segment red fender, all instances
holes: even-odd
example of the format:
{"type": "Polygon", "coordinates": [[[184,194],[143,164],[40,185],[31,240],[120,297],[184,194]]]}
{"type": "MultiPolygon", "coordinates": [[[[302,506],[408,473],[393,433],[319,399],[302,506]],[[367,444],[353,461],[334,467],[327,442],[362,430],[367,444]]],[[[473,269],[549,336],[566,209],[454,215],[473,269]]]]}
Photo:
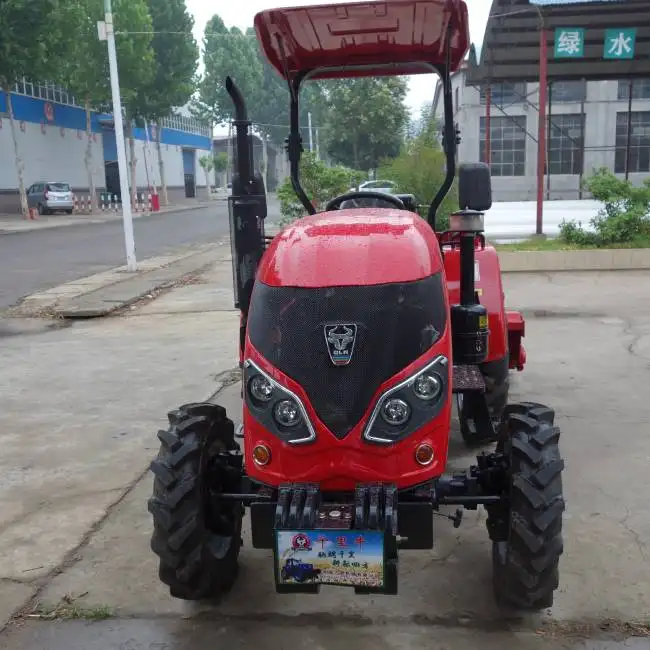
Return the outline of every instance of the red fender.
{"type": "Polygon", "coordinates": [[[522,314],[516,311],[507,311],[507,318],[508,338],[509,354],[509,365],[510,369],[515,369],[519,371],[523,370],[526,362],[526,352],[521,339],[525,336],[525,321],[522,314]]]}

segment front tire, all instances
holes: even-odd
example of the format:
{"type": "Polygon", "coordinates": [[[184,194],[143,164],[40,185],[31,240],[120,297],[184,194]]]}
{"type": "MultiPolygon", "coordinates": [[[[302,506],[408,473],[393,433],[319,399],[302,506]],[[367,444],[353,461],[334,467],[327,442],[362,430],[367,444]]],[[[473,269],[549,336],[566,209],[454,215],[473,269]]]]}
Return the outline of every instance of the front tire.
{"type": "Polygon", "coordinates": [[[493,542],[493,584],[495,597],[499,605],[519,610],[538,611],[552,606],[555,591],[559,584],[559,561],[563,551],[562,525],[565,506],[562,482],[563,461],[559,448],[560,429],[554,425],[554,410],[538,404],[524,403],[508,407],[505,413],[497,450],[506,453],[509,464],[507,505],[500,505],[488,511],[488,529],[493,542]]]}
{"type": "Polygon", "coordinates": [[[168,414],[169,428],[157,434],[161,444],[157,458],[151,464],[154,480],[153,496],[149,499],[148,508],[153,517],[154,529],[150,547],[159,557],[159,578],[168,586],[173,597],[188,600],[198,600],[217,597],[231,589],[238,575],[238,559],[241,543],[243,508],[239,501],[219,502],[218,493],[238,491],[242,472],[242,455],[234,437],[234,426],[222,407],[208,403],[185,405],[168,414]]]}

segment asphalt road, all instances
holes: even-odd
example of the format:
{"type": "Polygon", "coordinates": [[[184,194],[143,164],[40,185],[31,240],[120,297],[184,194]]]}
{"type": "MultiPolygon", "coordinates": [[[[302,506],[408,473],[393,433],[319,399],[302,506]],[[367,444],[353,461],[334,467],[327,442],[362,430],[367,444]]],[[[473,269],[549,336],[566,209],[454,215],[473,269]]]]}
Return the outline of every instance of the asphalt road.
{"type": "MultiPolygon", "coordinates": [[[[27,295],[118,266],[125,264],[125,246],[121,219],[109,222],[52,228],[0,235],[0,308],[9,307],[27,295]]],[[[137,258],[141,259],[158,255],[189,245],[213,241],[229,233],[227,203],[219,202],[204,208],[141,217],[133,221],[137,258]]]]}

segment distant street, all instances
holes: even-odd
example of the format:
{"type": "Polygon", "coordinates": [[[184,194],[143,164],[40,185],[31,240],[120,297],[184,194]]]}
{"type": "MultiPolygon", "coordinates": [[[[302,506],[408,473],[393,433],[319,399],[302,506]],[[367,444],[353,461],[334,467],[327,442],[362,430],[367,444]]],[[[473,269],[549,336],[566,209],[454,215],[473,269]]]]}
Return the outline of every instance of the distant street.
{"type": "MultiPolygon", "coordinates": [[[[50,228],[0,236],[0,308],[9,307],[26,295],[125,264],[125,251],[122,220],[103,223],[50,228]]],[[[134,220],[136,254],[139,259],[160,255],[181,247],[213,241],[228,234],[229,230],[227,202],[219,201],[203,208],[142,217],[134,220]]],[[[269,220],[277,218],[270,207],[269,220]]]]}

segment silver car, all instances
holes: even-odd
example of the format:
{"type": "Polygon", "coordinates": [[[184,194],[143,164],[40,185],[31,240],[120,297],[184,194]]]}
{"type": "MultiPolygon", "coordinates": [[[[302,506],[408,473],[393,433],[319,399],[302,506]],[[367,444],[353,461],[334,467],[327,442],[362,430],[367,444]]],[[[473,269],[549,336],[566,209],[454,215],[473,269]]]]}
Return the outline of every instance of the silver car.
{"type": "Polygon", "coordinates": [[[396,183],[388,180],[372,180],[361,183],[357,188],[353,188],[349,191],[376,191],[393,194],[396,190],[396,183]]]}
{"type": "Polygon", "coordinates": [[[69,184],[64,182],[46,182],[45,181],[35,183],[28,188],[27,193],[28,208],[36,208],[40,215],[51,214],[58,211],[62,211],[68,214],[72,214],[74,206],[74,198],[69,184]]]}

